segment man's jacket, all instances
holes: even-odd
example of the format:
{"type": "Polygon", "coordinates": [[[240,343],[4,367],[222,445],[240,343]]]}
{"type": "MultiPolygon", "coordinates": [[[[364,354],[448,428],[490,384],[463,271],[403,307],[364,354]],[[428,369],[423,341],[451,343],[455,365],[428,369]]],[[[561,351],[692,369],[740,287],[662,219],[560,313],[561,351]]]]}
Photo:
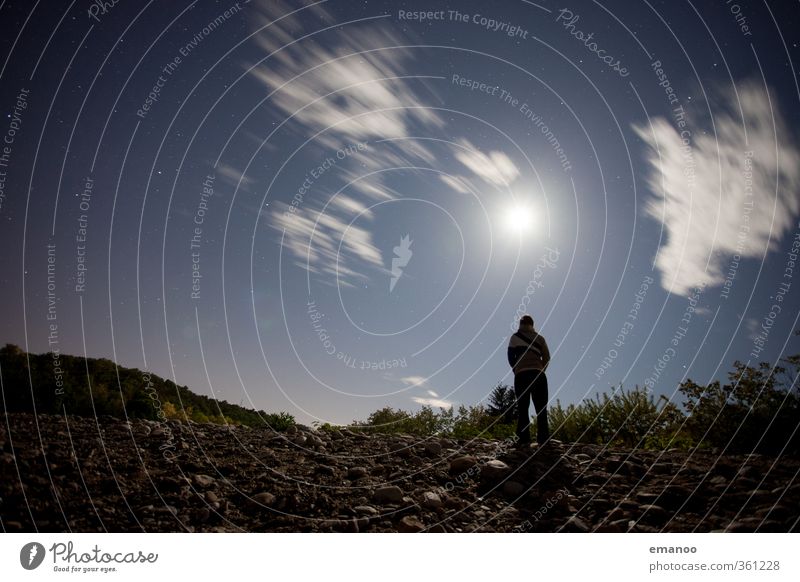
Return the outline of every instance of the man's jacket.
{"type": "Polygon", "coordinates": [[[507,354],[509,364],[516,374],[526,370],[546,370],[550,357],[549,349],[543,336],[539,335],[536,331],[530,332],[520,330],[510,337],[507,354]]]}

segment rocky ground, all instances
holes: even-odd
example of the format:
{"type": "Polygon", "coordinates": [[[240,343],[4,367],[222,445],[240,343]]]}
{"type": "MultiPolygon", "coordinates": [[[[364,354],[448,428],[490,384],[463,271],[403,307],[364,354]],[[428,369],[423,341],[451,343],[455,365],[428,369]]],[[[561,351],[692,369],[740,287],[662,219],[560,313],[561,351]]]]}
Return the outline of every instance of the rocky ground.
{"type": "Polygon", "coordinates": [[[392,532],[646,532],[669,531],[800,532],[800,458],[752,456],[721,456],[707,452],[620,450],[555,442],[551,448],[516,450],[511,442],[477,440],[423,439],[400,435],[364,435],[345,430],[327,432],[298,427],[281,434],[265,429],[111,419],[7,414],[0,425],[0,518],[3,531],[149,531],[392,532]]]}

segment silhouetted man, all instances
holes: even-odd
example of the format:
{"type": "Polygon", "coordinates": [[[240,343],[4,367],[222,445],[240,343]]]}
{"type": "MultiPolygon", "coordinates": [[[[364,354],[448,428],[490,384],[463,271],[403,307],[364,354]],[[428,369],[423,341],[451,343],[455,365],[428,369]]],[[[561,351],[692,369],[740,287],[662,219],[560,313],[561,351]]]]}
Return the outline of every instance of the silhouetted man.
{"type": "Polygon", "coordinates": [[[534,328],[534,321],[530,315],[525,315],[521,317],[518,331],[511,336],[508,347],[508,361],[515,374],[514,382],[517,410],[517,430],[518,444],[525,445],[530,444],[530,421],[529,406],[532,397],[537,417],[537,441],[541,446],[550,438],[547,418],[548,386],[545,372],[550,360],[549,349],[545,340],[534,328]]]}

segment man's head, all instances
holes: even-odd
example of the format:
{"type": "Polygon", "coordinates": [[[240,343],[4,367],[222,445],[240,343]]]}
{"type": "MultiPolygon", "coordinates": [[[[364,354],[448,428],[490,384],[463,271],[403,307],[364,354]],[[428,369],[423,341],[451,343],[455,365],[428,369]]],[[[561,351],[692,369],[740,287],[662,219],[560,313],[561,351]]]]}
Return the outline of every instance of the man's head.
{"type": "Polygon", "coordinates": [[[534,321],[532,317],[531,316],[526,314],[521,317],[520,322],[520,328],[528,328],[532,329],[534,325],[534,321]]]}

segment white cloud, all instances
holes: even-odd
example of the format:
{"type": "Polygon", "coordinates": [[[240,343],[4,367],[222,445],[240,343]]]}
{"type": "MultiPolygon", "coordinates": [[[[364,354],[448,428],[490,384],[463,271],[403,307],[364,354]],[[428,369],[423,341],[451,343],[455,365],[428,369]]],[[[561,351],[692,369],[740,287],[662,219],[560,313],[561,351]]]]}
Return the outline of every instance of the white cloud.
{"type": "MultiPolygon", "coordinates": [[[[267,58],[254,67],[244,65],[267,92],[272,93],[264,107],[288,120],[286,128],[314,141],[306,147],[312,157],[332,157],[340,148],[366,142],[367,148],[337,162],[335,168],[313,184],[313,194],[289,217],[285,216],[286,205],[272,204],[271,227],[286,232],[284,242],[296,265],[321,275],[339,274],[334,280],[323,277],[323,282],[347,285],[375,274],[375,268],[385,272],[370,231],[374,215],[363,211],[377,201],[385,201],[408,195],[394,192],[384,180],[393,168],[438,167],[442,159],[453,154],[465,168],[485,181],[502,187],[516,179],[520,171],[506,154],[499,151],[481,152],[466,140],[446,145],[415,137],[444,132],[451,139],[452,126],[434,109],[427,107],[427,80],[408,78],[418,70],[410,64],[423,53],[421,48],[382,48],[412,44],[387,20],[380,19],[301,37],[335,24],[336,20],[323,6],[309,6],[292,15],[293,8],[278,0],[253,4],[251,25],[261,31],[253,39],[267,58]],[[330,200],[325,199],[325,189],[330,193],[351,182],[345,193],[330,200]],[[356,228],[345,228],[362,212],[356,228]],[[327,201],[331,202],[322,214],[321,209],[327,201]]],[[[457,191],[467,191],[462,184],[441,178],[457,191]]],[[[296,159],[307,159],[305,150],[296,159]]]]}
{"type": "Polygon", "coordinates": [[[352,226],[348,227],[349,222],[332,214],[309,210],[304,213],[290,211],[291,205],[277,201],[272,215],[274,228],[285,232],[284,246],[295,258],[295,264],[318,274],[331,276],[324,279],[346,286],[352,286],[354,280],[366,279],[367,274],[347,266],[347,257],[357,258],[362,265],[368,265],[374,268],[383,269],[382,256],[373,243],[371,233],[361,228],[352,226]]]}
{"type": "Polygon", "coordinates": [[[764,88],[747,82],[738,91],[739,102],[734,91],[725,92],[714,105],[714,130],[710,126],[705,134],[695,118],[688,118],[687,129],[691,130],[692,148],[687,153],[680,133],[670,119],[658,118],[633,128],[649,147],[647,157],[650,167],[647,182],[654,196],[644,205],[646,215],[662,223],[666,234],[656,260],[663,288],[688,297],[695,285],[717,286],[724,282],[731,258],[737,254],[744,258],[760,258],[766,250],[777,250],[779,240],[791,226],[800,206],[800,153],[791,138],[775,101],[771,102],[764,88]],[[753,152],[747,168],[745,152],[753,152]]]}
{"type": "Polygon", "coordinates": [[[403,383],[409,386],[422,386],[427,382],[427,378],[420,376],[407,376],[400,379],[403,383]]]}
{"type": "Polygon", "coordinates": [[[450,175],[444,174],[440,174],[439,177],[441,181],[457,192],[462,193],[469,193],[470,191],[466,184],[466,180],[463,178],[455,177],[450,175]]]}
{"type": "Polygon", "coordinates": [[[229,164],[221,163],[217,165],[215,172],[221,176],[226,182],[235,187],[237,186],[246,191],[256,181],[248,176],[243,176],[241,170],[234,167],[229,164]]]}
{"type": "Polygon", "coordinates": [[[474,173],[487,182],[499,186],[509,186],[521,173],[511,159],[504,153],[500,151],[492,151],[487,154],[483,153],[467,140],[463,139],[457,141],[460,147],[455,149],[455,158],[474,173]]]}
{"type": "Polygon", "coordinates": [[[322,6],[309,7],[297,15],[289,15],[292,9],[283,3],[270,1],[259,4],[253,22],[256,27],[268,26],[256,36],[256,42],[269,58],[251,70],[251,75],[273,93],[267,105],[290,120],[287,125],[307,138],[314,137],[313,144],[322,148],[321,157],[333,157],[340,148],[366,142],[368,148],[337,161],[336,168],[313,186],[316,202],[307,201],[290,216],[285,215],[286,205],[275,204],[271,225],[279,231],[286,229],[285,248],[294,256],[295,264],[321,275],[336,275],[335,279],[322,277],[328,283],[353,284],[353,279],[365,279],[373,269],[386,270],[368,227],[374,216],[367,208],[375,201],[389,200],[395,197],[380,173],[368,174],[396,166],[417,166],[436,162],[436,157],[426,144],[409,138],[418,133],[415,127],[442,128],[445,122],[434,111],[427,108],[418,93],[422,85],[420,81],[398,78],[408,74],[413,49],[374,50],[383,47],[408,44],[382,21],[350,26],[345,30],[330,30],[319,36],[292,42],[312,31],[328,27],[336,21],[322,6]],[[354,181],[345,195],[341,193],[331,198],[324,212],[320,210],[326,201],[320,191],[332,178],[342,184],[354,181]],[[359,215],[358,224],[347,227],[359,215]],[[376,140],[389,140],[377,145],[376,140]]]}
{"type": "MultiPolygon", "coordinates": [[[[448,408],[452,407],[453,403],[449,401],[440,398],[437,392],[431,389],[426,389],[427,397],[423,396],[415,396],[411,397],[411,400],[416,403],[425,406],[430,406],[436,408],[448,408]]],[[[417,376],[413,375],[400,378],[401,382],[409,386],[420,387],[427,385],[428,379],[422,376],[417,376]]]]}
{"type": "Polygon", "coordinates": [[[434,398],[412,397],[412,401],[418,404],[425,406],[430,406],[436,408],[443,408],[447,409],[453,406],[453,403],[445,400],[434,398]]]}

